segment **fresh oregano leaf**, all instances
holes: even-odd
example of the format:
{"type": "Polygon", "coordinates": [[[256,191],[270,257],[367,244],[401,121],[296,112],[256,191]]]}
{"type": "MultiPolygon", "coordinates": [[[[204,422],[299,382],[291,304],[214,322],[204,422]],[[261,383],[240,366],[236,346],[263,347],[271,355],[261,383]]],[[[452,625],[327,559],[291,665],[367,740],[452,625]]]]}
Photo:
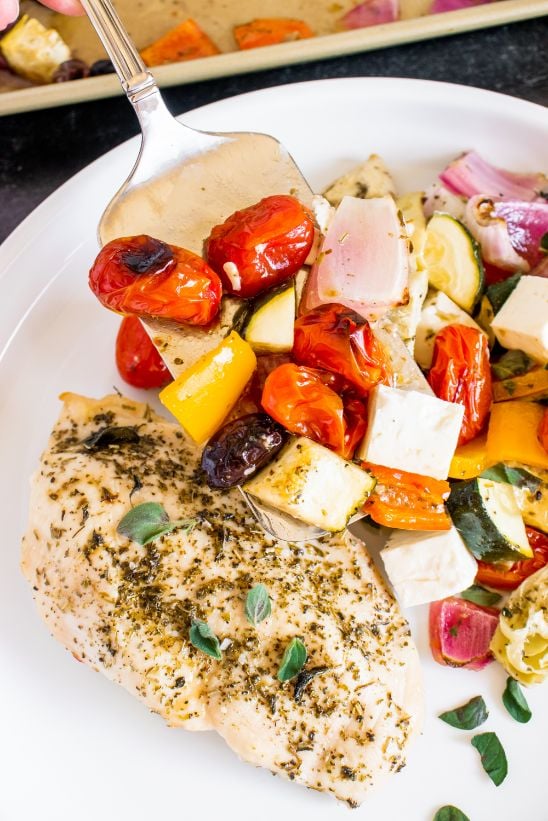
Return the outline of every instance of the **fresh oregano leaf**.
{"type": "Polygon", "coordinates": [[[286,682],[293,678],[300,672],[307,660],[307,651],[303,641],[296,637],[291,640],[284,653],[280,667],[278,671],[277,677],[280,682],[286,682]]]}
{"type": "Polygon", "coordinates": [[[497,482],[501,482],[510,484],[519,488],[527,488],[530,492],[535,492],[540,488],[541,480],[537,476],[522,468],[516,468],[510,467],[502,463],[498,463],[482,472],[480,478],[487,479],[497,482]]]}
{"type": "Polygon", "coordinates": [[[458,729],[469,730],[474,729],[484,723],[488,717],[488,711],[482,696],[476,696],[468,702],[460,707],[440,714],[439,718],[446,723],[458,729]]]}
{"type": "Polygon", "coordinates": [[[117,528],[118,533],[143,546],[165,534],[170,532],[177,528],[184,528],[188,533],[195,527],[197,520],[190,519],[174,521],[170,521],[167,513],[161,504],[154,502],[146,502],[132,508],[121,520],[117,528]]]}
{"type": "Polygon", "coordinates": [[[245,614],[248,621],[255,626],[266,618],[271,614],[271,601],[267,590],[264,585],[259,583],[249,590],[246,598],[245,609],[245,614]]]}
{"type": "Polygon", "coordinates": [[[140,437],[135,427],[113,426],[105,426],[85,438],[81,443],[86,450],[92,451],[96,451],[112,445],[135,444],[140,441],[140,437]]]}
{"type": "Polygon", "coordinates": [[[217,637],[206,622],[194,618],[190,628],[189,635],[192,645],[204,653],[220,661],[222,658],[222,654],[219,641],[217,637]]]}
{"type": "Polygon", "coordinates": [[[294,701],[300,703],[305,690],[308,685],[316,676],[324,674],[330,669],[326,666],[320,666],[308,669],[302,669],[297,676],[294,687],[294,701]]]}
{"type": "Polygon", "coordinates": [[[498,603],[502,598],[500,594],[486,589],[480,585],[475,584],[460,593],[460,597],[477,604],[484,606],[492,606],[498,603]]]}
{"type": "Polygon", "coordinates": [[[516,287],[521,277],[521,273],[517,273],[501,281],[488,286],[486,290],[486,295],[492,307],[494,315],[498,312],[516,287]]]}
{"type": "Polygon", "coordinates": [[[505,752],[495,732],[486,732],[473,737],[471,741],[472,745],[477,749],[481,757],[481,761],[483,768],[496,786],[500,785],[506,777],[508,770],[507,760],[505,752]]]}
{"type": "Polygon", "coordinates": [[[498,380],[503,380],[514,376],[518,376],[523,374],[530,370],[533,364],[533,360],[523,351],[517,349],[515,350],[510,350],[503,354],[497,362],[492,365],[492,369],[493,373],[498,380]]]}
{"type": "Polygon", "coordinates": [[[515,679],[508,677],[505,689],[502,696],[503,703],[510,715],[517,721],[521,723],[526,723],[532,718],[532,713],[520,687],[518,683],[515,679]]]}
{"type": "Polygon", "coordinates": [[[438,810],[435,815],[433,821],[469,821],[469,818],[459,809],[451,805],[446,805],[438,810]]]}

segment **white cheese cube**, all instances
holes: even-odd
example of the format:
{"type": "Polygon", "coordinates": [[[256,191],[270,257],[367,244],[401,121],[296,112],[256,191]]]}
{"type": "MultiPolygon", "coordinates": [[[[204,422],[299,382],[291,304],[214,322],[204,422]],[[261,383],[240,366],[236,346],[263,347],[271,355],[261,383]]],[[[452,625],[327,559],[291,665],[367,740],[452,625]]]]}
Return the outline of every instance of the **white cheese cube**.
{"type": "Polygon", "coordinates": [[[436,334],[449,325],[460,324],[482,330],[478,324],[462,309],[441,291],[435,291],[427,296],[422,309],[420,320],[417,327],[414,352],[416,361],[422,368],[427,369],[431,367],[436,334]]]}
{"type": "Polygon", "coordinates": [[[506,348],[522,350],[531,357],[543,363],[548,363],[548,278],[526,275],[521,277],[517,285],[494,318],[491,326],[498,341],[506,348]]]}
{"type": "Polygon", "coordinates": [[[368,429],[358,453],[359,458],[372,463],[439,479],[446,479],[458,440],[464,411],[463,406],[445,401],[418,391],[405,390],[379,385],[370,393],[368,411],[368,429]]]}
{"type": "Polygon", "coordinates": [[[394,588],[398,600],[402,606],[407,607],[423,604],[441,599],[463,591],[473,584],[477,570],[477,563],[464,544],[456,528],[452,527],[450,530],[441,532],[405,531],[393,531],[385,548],[381,553],[387,574],[394,588]]]}
{"type": "Polygon", "coordinates": [[[349,519],[363,503],[375,485],[375,481],[370,474],[321,445],[304,437],[292,438],[272,462],[244,485],[244,490],[268,505],[303,521],[331,532],[343,530],[349,519]]]}

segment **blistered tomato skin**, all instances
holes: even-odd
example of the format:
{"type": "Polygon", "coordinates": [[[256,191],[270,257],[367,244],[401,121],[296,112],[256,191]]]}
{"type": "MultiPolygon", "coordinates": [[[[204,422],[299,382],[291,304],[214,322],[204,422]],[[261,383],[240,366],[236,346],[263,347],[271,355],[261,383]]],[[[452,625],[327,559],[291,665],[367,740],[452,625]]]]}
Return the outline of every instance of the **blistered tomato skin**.
{"type": "Polygon", "coordinates": [[[118,332],[115,351],[117,368],[123,380],[134,387],[147,389],[165,387],[171,380],[171,375],[138,318],[134,316],[128,316],[123,319],[118,332]]]}
{"type": "Polygon", "coordinates": [[[366,408],[360,399],[348,396],[340,397],[331,386],[339,380],[331,374],[315,369],[289,363],[281,365],[271,372],[265,382],[262,398],[262,406],[266,412],[293,434],[305,436],[335,451],[344,458],[351,458],[356,447],[366,433],[366,408]]]}
{"type": "Polygon", "coordinates": [[[280,449],[288,438],[287,432],[277,423],[266,414],[256,413],[247,415],[231,422],[221,428],[207,443],[202,454],[201,466],[205,473],[208,485],[212,488],[229,488],[243,483],[269,462],[280,449]]]}
{"type": "Polygon", "coordinates": [[[214,227],[205,243],[205,252],[207,261],[220,277],[226,292],[245,298],[250,298],[286,280],[298,271],[304,263],[310,251],[314,237],[314,222],[311,213],[294,197],[287,195],[274,195],[263,199],[250,207],[234,213],[223,223],[214,227]]]}
{"type": "Polygon", "coordinates": [[[437,398],[464,406],[464,414],[458,445],[463,445],[472,440],[481,433],[487,422],[493,397],[492,389],[489,348],[487,336],[478,329],[456,324],[445,327],[436,336],[431,370],[428,375],[428,381],[437,398]]]}
{"type": "Polygon", "coordinates": [[[319,306],[298,318],[295,324],[293,356],[297,362],[312,367],[325,369],[340,376],[361,396],[366,396],[373,387],[380,383],[389,384],[392,372],[388,358],[382,346],[374,335],[367,320],[354,311],[338,303],[332,303],[319,306]]]}
{"type": "Polygon", "coordinates": [[[215,318],[219,310],[222,293],[222,287],[219,277],[200,257],[185,249],[167,244],[146,235],[115,239],[103,247],[90,270],[89,280],[90,288],[104,306],[116,312],[144,317],[156,317],[194,325],[207,325],[215,318]]]}

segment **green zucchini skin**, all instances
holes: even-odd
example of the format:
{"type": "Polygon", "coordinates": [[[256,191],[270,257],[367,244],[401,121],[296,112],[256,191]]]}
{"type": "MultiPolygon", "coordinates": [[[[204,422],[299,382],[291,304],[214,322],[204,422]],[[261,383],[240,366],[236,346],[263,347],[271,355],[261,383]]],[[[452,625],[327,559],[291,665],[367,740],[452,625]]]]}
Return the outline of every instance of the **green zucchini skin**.
{"type": "Polygon", "coordinates": [[[453,523],[470,551],[477,559],[488,562],[518,561],[526,558],[497,528],[486,511],[476,478],[452,484],[451,492],[446,504],[453,523]]]}

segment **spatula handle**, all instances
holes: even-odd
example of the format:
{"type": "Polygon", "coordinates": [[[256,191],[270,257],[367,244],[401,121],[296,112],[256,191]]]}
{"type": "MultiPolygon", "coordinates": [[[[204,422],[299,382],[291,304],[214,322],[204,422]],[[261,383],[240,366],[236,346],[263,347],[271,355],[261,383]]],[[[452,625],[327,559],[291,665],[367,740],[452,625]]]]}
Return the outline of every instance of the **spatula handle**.
{"type": "Polygon", "coordinates": [[[101,40],[112,62],[123,88],[129,99],[134,104],[138,102],[156,89],[155,80],[143,62],[135,46],[131,40],[110,0],[80,0],[93,26],[101,40]]]}

